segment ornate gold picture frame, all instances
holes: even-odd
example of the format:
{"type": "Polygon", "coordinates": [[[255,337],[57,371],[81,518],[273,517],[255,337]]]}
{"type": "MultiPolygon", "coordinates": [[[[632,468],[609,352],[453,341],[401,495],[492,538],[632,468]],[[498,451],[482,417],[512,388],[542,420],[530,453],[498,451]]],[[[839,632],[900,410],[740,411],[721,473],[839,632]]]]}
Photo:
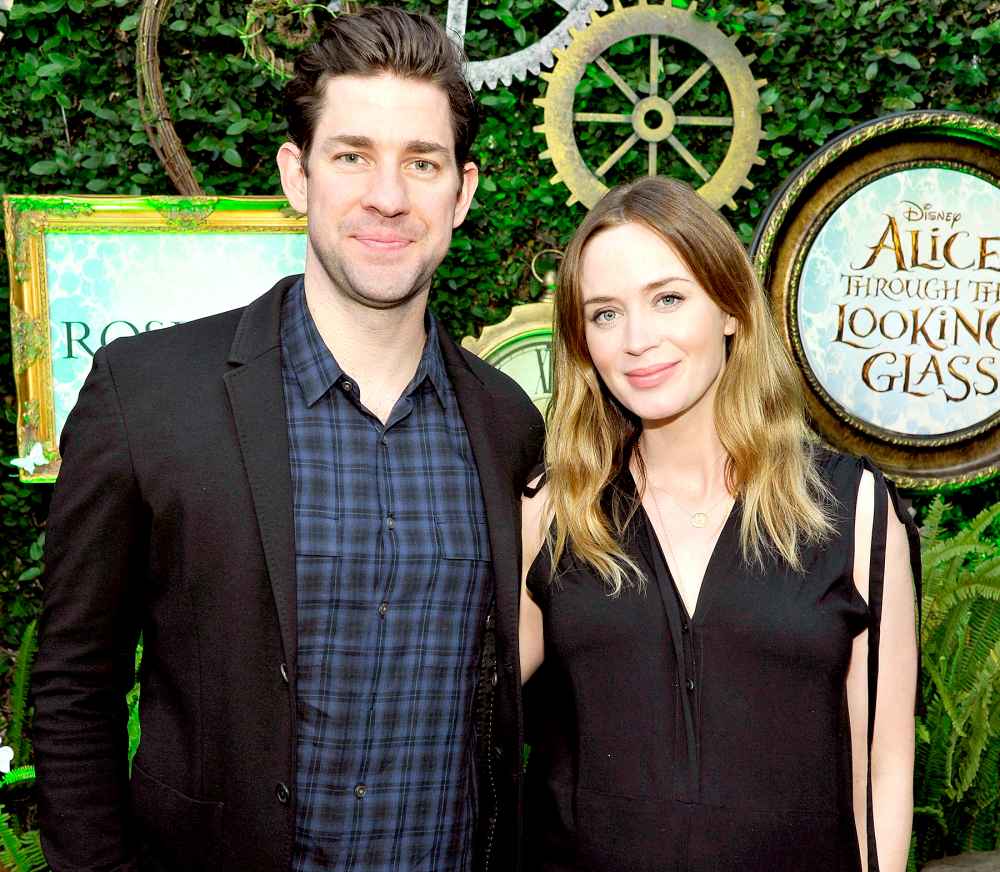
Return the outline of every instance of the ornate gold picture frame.
{"type": "Polygon", "coordinates": [[[17,404],[18,465],[22,481],[53,482],[59,470],[58,440],[62,425],[90,368],[93,352],[113,339],[167,326],[244,305],[267,290],[280,276],[303,271],[306,221],[280,197],[83,197],[7,195],[3,203],[11,281],[12,338],[17,404]]]}

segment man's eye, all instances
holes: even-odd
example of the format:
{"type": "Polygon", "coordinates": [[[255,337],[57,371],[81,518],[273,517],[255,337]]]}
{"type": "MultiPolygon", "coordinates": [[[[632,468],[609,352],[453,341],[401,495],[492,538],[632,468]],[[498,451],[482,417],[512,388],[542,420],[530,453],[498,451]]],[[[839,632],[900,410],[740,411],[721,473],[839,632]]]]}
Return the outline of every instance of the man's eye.
{"type": "Polygon", "coordinates": [[[433,171],[437,168],[435,164],[428,160],[419,159],[412,162],[411,166],[420,173],[428,173],[433,171]]]}
{"type": "Polygon", "coordinates": [[[345,153],[337,156],[334,160],[350,165],[359,165],[362,161],[362,156],[356,153],[345,153]]]}

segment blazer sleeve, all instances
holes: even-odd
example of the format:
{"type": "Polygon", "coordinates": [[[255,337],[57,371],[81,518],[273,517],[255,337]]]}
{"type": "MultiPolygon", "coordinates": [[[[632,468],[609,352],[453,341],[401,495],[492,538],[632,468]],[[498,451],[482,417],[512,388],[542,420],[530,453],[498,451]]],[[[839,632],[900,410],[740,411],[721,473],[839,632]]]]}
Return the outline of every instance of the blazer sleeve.
{"type": "Polygon", "coordinates": [[[145,574],[149,524],[134,474],[129,441],[107,349],[96,353],[93,366],[64,428],[60,445],[62,464],[53,495],[47,528],[39,648],[31,684],[35,710],[33,733],[42,848],[54,872],[101,869],[128,872],[137,868],[129,825],[129,786],[126,694],[134,682],[134,657],[139,628],[136,591],[145,574]]]}

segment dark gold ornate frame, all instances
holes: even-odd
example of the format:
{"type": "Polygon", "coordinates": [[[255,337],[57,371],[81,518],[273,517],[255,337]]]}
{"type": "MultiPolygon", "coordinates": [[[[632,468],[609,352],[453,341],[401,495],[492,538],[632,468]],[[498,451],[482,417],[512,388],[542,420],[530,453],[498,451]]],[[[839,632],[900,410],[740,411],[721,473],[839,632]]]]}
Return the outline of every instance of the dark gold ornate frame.
{"type": "Polygon", "coordinates": [[[849,130],[808,159],[781,187],[763,216],[751,246],[751,256],[769,295],[776,322],[804,375],[808,408],[815,428],[833,446],[852,453],[869,455],[900,486],[923,489],[970,483],[1000,474],[1000,411],[975,426],[939,437],[912,437],[879,428],[847,412],[827,394],[813,374],[799,339],[796,314],[798,286],[803,264],[819,230],[834,210],[856,191],[888,173],[914,167],[947,166],[970,172],[1000,187],[1000,126],[984,119],[955,112],[920,111],[881,118],[849,130]]]}

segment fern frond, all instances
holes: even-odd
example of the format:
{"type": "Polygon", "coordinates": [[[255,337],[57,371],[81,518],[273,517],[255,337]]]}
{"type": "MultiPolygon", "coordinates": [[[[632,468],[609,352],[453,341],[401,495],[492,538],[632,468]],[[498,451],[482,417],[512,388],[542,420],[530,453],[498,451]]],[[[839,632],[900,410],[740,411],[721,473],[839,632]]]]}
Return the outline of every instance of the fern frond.
{"type": "Polygon", "coordinates": [[[35,781],[35,770],[33,766],[21,766],[13,769],[0,778],[0,787],[8,787],[20,784],[29,784],[35,781]]]}
{"type": "Polygon", "coordinates": [[[964,529],[970,535],[978,539],[982,538],[989,528],[998,520],[1000,520],[1000,503],[985,507],[964,529]]]}
{"type": "Polygon", "coordinates": [[[932,542],[940,538],[940,529],[944,514],[947,510],[948,506],[942,496],[938,493],[928,508],[924,519],[924,523],[921,532],[921,536],[924,541],[932,542]]]}
{"type": "Polygon", "coordinates": [[[952,796],[956,801],[961,799],[972,786],[979,773],[980,762],[984,751],[991,738],[988,725],[988,713],[992,690],[992,684],[986,684],[983,695],[973,709],[970,721],[971,728],[968,742],[964,750],[964,758],[958,769],[958,782],[953,791],[952,796]]]}
{"type": "Polygon", "coordinates": [[[0,805],[0,867],[11,872],[44,872],[48,867],[40,846],[39,834],[36,830],[20,836],[14,829],[9,815],[0,805]]]}
{"type": "Polygon", "coordinates": [[[24,732],[31,665],[37,648],[37,621],[32,621],[26,628],[23,634],[14,666],[10,703],[11,714],[8,741],[14,752],[13,763],[17,765],[26,763],[29,758],[28,742],[24,732]]]}
{"type": "Polygon", "coordinates": [[[1000,574],[996,581],[984,581],[978,575],[976,581],[961,584],[955,587],[946,595],[940,598],[935,607],[945,612],[959,601],[978,598],[991,600],[1000,602],[1000,574]]]}
{"type": "MultiPolygon", "coordinates": [[[[938,700],[949,720],[955,725],[961,718],[952,695],[935,664],[925,655],[923,664],[938,693],[938,700]]],[[[955,730],[960,733],[959,729],[955,730]]]]}

